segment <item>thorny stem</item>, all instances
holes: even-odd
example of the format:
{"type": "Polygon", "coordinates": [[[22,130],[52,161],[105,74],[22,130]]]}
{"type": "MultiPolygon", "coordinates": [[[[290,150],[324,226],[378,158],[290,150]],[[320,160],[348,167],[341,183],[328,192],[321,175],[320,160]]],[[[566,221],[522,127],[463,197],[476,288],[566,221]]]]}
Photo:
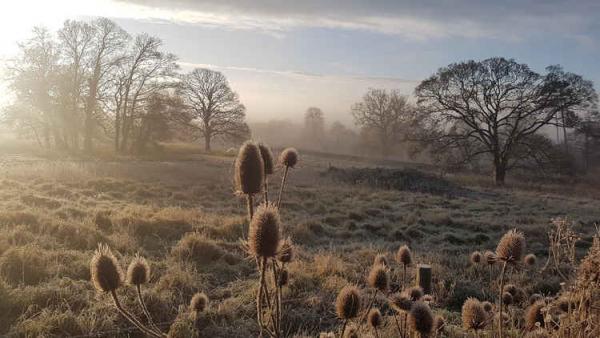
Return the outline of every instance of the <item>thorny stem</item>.
{"type": "Polygon", "coordinates": [[[506,260],[503,265],[500,277],[500,281],[499,300],[500,305],[499,318],[499,337],[502,338],[503,336],[502,332],[503,330],[503,303],[502,296],[504,284],[504,276],[507,264],[506,260]]]}
{"type": "Polygon", "coordinates": [[[374,329],[375,333],[375,337],[378,338],[379,338],[378,331],[376,327],[374,329]]]}
{"type": "Polygon", "coordinates": [[[348,319],[345,319],[343,323],[342,329],[341,331],[340,338],[343,338],[344,336],[345,330],[347,325],[348,319]]]}
{"type": "Polygon", "coordinates": [[[289,168],[288,166],[285,166],[284,173],[281,184],[278,199],[277,204],[277,208],[279,208],[280,207],[283,193],[289,168]]]}
{"type": "Polygon", "coordinates": [[[260,271],[259,282],[259,288],[257,294],[257,320],[259,324],[260,332],[259,337],[262,337],[264,324],[263,325],[262,312],[262,298],[263,288],[264,282],[263,284],[265,274],[266,264],[259,264],[260,271]]]}
{"type": "Polygon", "coordinates": [[[275,317],[276,319],[274,324],[275,332],[278,338],[280,335],[281,330],[280,325],[280,313],[281,315],[280,306],[280,288],[278,280],[278,274],[277,269],[276,262],[277,261],[273,260],[272,265],[273,276],[275,288],[276,288],[274,297],[275,309],[275,317]]]}
{"type": "Polygon", "coordinates": [[[122,307],[118,299],[116,292],[112,289],[111,295],[116,308],[124,317],[140,330],[147,335],[158,338],[162,338],[163,336],[156,333],[145,326],[141,323],[131,314],[122,307]]]}
{"type": "Polygon", "coordinates": [[[152,329],[161,335],[164,335],[160,329],[155,325],[148,309],[142,296],[141,289],[141,285],[136,285],[138,299],[144,313],[147,318],[148,322],[152,329]]]}
{"type": "Polygon", "coordinates": [[[361,316],[359,324],[359,331],[362,326],[363,322],[366,318],[372,307],[378,291],[380,290],[376,289],[375,290],[367,308],[365,313],[361,316]]]}
{"type": "Polygon", "coordinates": [[[398,330],[398,332],[401,336],[403,333],[403,332],[400,326],[400,324],[397,317],[397,315],[394,311],[394,318],[396,326],[398,330]]]}

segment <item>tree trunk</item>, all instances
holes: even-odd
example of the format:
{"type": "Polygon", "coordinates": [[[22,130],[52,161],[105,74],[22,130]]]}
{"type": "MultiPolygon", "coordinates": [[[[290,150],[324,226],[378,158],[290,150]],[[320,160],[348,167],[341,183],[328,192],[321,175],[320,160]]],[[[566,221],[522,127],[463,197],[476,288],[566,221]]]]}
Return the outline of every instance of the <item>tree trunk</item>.
{"type": "Polygon", "coordinates": [[[505,182],[506,170],[506,166],[504,163],[500,162],[495,162],[494,166],[495,184],[498,186],[503,186],[505,182]]]}
{"type": "Polygon", "coordinates": [[[210,133],[206,132],[205,131],[204,137],[205,135],[205,150],[206,152],[210,152],[211,150],[211,137],[210,133]]]}

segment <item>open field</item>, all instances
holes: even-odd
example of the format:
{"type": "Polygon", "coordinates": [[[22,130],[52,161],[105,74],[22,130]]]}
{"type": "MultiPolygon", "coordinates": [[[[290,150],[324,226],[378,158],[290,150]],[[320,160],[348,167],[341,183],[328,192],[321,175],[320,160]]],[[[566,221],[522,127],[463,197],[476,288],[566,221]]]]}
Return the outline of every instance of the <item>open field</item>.
{"type": "MultiPolygon", "coordinates": [[[[107,243],[125,267],[137,252],[146,257],[152,268],[151,282],[145,292],[149,310],[165,328],[182,313],[196,291],[204,291],[212,301],[199,334],[214,337],[245,337],[259,333],[255,318],[256,266],[239,245],[247,227],[245,201],[233,194],[233,157],[198,155],[177,161],[55,161],[13,155],[0,158],[0,334],[19,336],[137,336],[129,323],[115,311],[108,296],[97,293],[90,282],[89,262],[99,243],[107,243]]],[[[448,335],[453,336],[460,323],[460,308],[468,296],[493,301],[496,290],[489,288],[489,272],[485,266],[471,266],[467,257],[474,250],[494,250],[501,235],[513,227],[523,231],[527,240],[527,252],[538,255],[537,267],[512,272],[512,283],[522,286],[527,293],[555,294],[560,288],[560,278],[550,273],[540,273],[547,250],[547,233],[552,217],[568,217],[582,238],[578,243],[578,255],[582,256],[591,244],[596,224],[600,222],[600,201],[589,194],[563,193],[556,189],[491,188],[464,184],[477,180],[455,179],[447,181],[408,170],[381,176],[380,184],[354,184],[347,176],[350,166],[365,167],[366,163],[343,158],[326,160],[315,155],[305,155],[291,174],[282,209],[283,231],[298,245],[298,259],[289,265],[290,283],[284,290],[284,331],[287,335],[300,334],[315,336],[321,331],[335,330],[340,324],[334,312],[335,296],[347,284],[365,285],[365,277],[376,254],[385,253],[391,259],[400,245],[407,244],[412,248],[415,263],[432,263],[434,283],[433,311],[446,317],[449,324],[448,335]]],[[[383,337],[392,336],[393,321],[388,318],[379,334],[383,337]]],[[[392,288],[398,287],[400,270],[392,265],[392,288]]],[[[136,310],[134,292],[130,292],[124,305],[136,310]]],[[[280,175],[276,173],[270,189],[275,193],[280,175]]],[[[522,318],[522,310],[514,308],[514,318],[522,318]]],[[[383,314],[390,311],[381,299],[383,314]]]]}

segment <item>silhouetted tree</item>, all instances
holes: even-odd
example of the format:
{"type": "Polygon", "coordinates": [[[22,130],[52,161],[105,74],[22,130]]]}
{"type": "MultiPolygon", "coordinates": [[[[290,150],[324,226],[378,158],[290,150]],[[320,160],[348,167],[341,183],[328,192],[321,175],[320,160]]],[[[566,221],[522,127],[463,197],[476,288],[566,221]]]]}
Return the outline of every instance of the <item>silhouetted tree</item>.
{"type": "Polygon", "coordinates": [[[318,147],[322,147],[323,145],[325,124],[324,113],[320,108],[314,107],[309,107],[305,113],[304,118],[304,131],[307,142],[310,145],[318,147]]]}
{"type": "Polygon", "coordinates": [[[205,151],[211,151],[211,141],[217,137],[240,140],[247,137],[250,132],[245,120],[245,108],[240,102],[237,94],[232,91],[226,78],[222,73],[213,70],[196,68],[191,72],[182,76],[178,92],[183,99],[185,105],[193,119],[188,125],[197,130],[204,139],[205,151]]]}
{"type": "Polygon", "coordinates": [[[552,124],[563,124],[562,119],[556,119],[557,114],[564,111],[575,111],[595,104],[597,98],[591,82],[584,80],[581,76],[563,71],[559,66],[548,67],[546,75],[541,75],[533,71],[526,65],[502,58],[491,58],[479,62],[471,61],[453,64],[440,69],[437,73],[422,82],[415,91],[421,109],[417,115],[422,131],[427,131],[420,137],[431,145],[430,149],[439,152],[458,148],[464,150],[465,159],[472,159],[478,156],[487,155],[491,157],[496,184],[503,184],[507,170],[536,152],[535,146],[540,142],[528,142],[542,127],[552,124]]]}
{"type": "Polygon", "coordinates": [[[352,106],[352,113],[356,125],[364,129],[369,130],[369,133],[375,133],[379,140],[379,145],[382,156],[389,155],[392,145],[399,141],[402,130],[411,114],[413,107],[407,102],[407,97],[402,95],[397,90],[388,91],[384,89],[369,89],[367,93],[363,96],[362,102],[357,103],[352,106]]]}

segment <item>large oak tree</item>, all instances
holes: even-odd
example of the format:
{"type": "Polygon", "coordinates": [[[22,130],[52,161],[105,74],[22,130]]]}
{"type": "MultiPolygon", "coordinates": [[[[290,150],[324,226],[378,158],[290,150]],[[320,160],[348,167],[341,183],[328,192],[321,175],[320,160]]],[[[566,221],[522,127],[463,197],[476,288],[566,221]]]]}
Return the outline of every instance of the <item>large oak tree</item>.
{"type": "Polygon", "coordinates": [[[526,157],[536,153],[537,134],[543,126],[562,123],[563,119],[557,118],[559,114],[576,112],[595,104],[597,98],[592,83],[575,74],[563,71],[559,66],[548,66],[544,75],[531,70],[526,64],[520,64],[513,60],[498,57],[484,60],[455,63],[440,69],[433,75],[419,84],[415,91],[420,109],[417,117],[422,124],[422,130],[426,130],[424,139],[438,152],[449,152],[459,150],[467,161],[479,156],[488,156],[494,169],[494,179],[497,184],[503,184],[508,170],[526,157]]]}

